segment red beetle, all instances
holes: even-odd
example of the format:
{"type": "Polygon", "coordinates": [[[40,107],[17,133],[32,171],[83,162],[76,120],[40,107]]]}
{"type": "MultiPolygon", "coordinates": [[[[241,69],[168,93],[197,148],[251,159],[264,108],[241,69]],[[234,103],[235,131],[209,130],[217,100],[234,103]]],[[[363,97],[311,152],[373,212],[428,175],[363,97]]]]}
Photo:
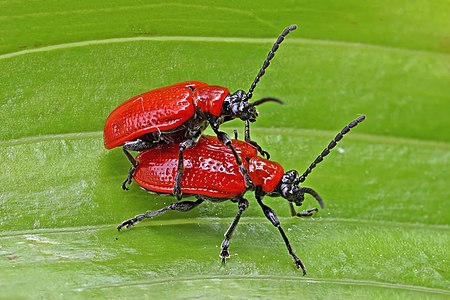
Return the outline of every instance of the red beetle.
{"type": "MultiPolygon", "coordinates": [[[[274,98],[266,98],[250,103],[255,87],[269,65],[272,58],[287,34],[296,29],[297,25],[291,25],[282,32],[270,51],[259,72],[247,93],[241,89],[231,94],[227,88],[218,86],[212,86],[206,83],[195,81],[184,82],[146,92],[128,100],[111,112],[106,121],[104,128],[104,145],[108,150],[123,145],[123,151],[133,165],[137,165],[135,160],[128,150],[141,151],[159,145],[174,142],[178,143],[179,151],[178,156],[177,173],[174,183],[173,193],[180,200],[181,192],[180,184],[183,171],[183,150],[194,146],[209,123],[219,139],[232,150],[236,161],[245,177],[247,186],[251,184],[249,177],[227,134],[219,130],[219,126],[224,122],[237,118],[245,121],[246,132],[249,130],[249,122],[254,122],[258,114],[255,107],[260,104],[270,101],[282,104],[283,102],[274,98]]],[[[256,142],[249,140],[263,155],[269,156],[256,142]]],[[[127,190],[126,183],[131,184],[132,176],[128,176],[121,186],[127,190]]],[[[130,174],[134,173],[132,168],[130,174]]]]}
{"type": "MultiPolygon", "coordinates": [[[[215,137],[202,136],[196,146],[185,151],[185,170],[182,180],[182,190],[184,195],[193,195],[198,199],[194,202],[190,201],[176,202],[154,212],[150,211],[123,222],[118,227],[119,232],[125,225],[127,229],[143,219],[158,216],[169,210],[187,211],[192,209],[205,200],[218,201],[230,200],[238,203],[239,210],[233,222],[225,234],[225,238],[222,243],[220,256],[223,262],[229,257],[229,241],[242,213],[249,205],[247,200],[243,196],[249,188],[244,184],[243,176],[236,164],[230,162],[234,156],[231,150],[227,148],[215,137]]],[[[289,201],[292,216],[310,216],[318,208],[308,209],[297,214],[292,203],[301,207],[305,193],[313,196],[322,208],[324,207],[321,197],[313,189],[299,186],[316,165],[324,159],[348,131],[364,120],[365,116],[361,116],[343,128],[301,176],[294,169],[285,173],[281,165],[277,163],[258,156],[256,148],[249,143],[237,140],[232,141],[234,147],[242,159],[243,164],[248,168],[250,177],[254,185],[251,189],[255,191],[255,196],[265,215],[279,231],[297,268],[302,268],[304,275],[306,271],[303,263],[295,254],[282,228],[274,211],[262,202],[263,196],[277,197],[281,196],[289,201]]],[[[136,159],[138,163],[133,178],[140,186],[149,191],[162,194],[169,194],[176,178],[177,170],[178,148],[176,144],[170,144],[161,146],[141,152],[136,159]]]]}

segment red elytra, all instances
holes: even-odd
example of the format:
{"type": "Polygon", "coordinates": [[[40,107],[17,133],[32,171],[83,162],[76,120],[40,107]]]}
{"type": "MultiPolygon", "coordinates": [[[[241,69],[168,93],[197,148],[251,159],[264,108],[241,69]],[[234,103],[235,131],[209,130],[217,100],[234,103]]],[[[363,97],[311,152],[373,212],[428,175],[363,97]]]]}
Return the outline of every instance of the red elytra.
{"type": "MultiPolygon", "coordinates": [[[[234,162],[234,157],[232,151],[221,143],[216,137],[208,136],[202,136],[197,145],[184,151],[184,171],[181,184],[183,194],[201,195],[214,198],[231,198],[244,194],[247,190],[242,173],[234,162]]],[[[138,164],[133,177],[138,184],[149,191],[171,194],[177,172],[178,160],[178,148],[175,143],[142,151],[136,158],[138,164]]],[[[232,144],[242,159],[243,164],[249,171],[250,178],[255,186],[261,186],[264,192],[268,193],[273,192],[284,174],[284,170],[280,164],[258,156],[257,149],[249,143],[233,139],[232,144]]]]}
{"type": "Polygon", "coordinates": [[[220,116],[224,100],[229,94],[229,89],[217,86],[210,86],[206,83],[195,81],[188,81],[157,89],[135,96],[120,105],[109,114],[104,127],[104,142],[105,148],[110,149],[123,145],[125,142],[134,140],[151,132],[159,132],[169,131],[180,126],[192,118],[197,110],[202,113],[209,114],[216,117],[220,116]]]}

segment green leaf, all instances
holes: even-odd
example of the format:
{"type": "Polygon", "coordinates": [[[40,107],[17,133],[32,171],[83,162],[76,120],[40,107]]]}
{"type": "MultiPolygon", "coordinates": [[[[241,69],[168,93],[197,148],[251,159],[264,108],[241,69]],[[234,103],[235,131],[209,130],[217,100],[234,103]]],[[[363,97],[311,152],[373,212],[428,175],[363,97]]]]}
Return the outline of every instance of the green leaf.
{"type": "MultiPolygon", "coordinates": [[[[0,187],[0,298],[172,298],[399,298],[448,298],[450,294],[450,213],[449,209],[450,123],[450,64],[448,2],[386,1],[370,3],[346,0],[334,3],[297,1],[248,3],[164,2],[58,2],[0,2],[0,187]],[[268,197],[265,202],[276,211],[293,248],[309,270],[305,277],[295,268],[278,231],[265,218],[250,191],[246,197],[250,203],[230,243],[231,258],[222,266],[218,257],[223,235],[237,213],[236,203],[207,203],[188,213],[172,212],[119,233],[115,229],[118,223],[146,210],[156,210],[176,200],[147,193],[134,184],[127,193],[119,188],[130,167],[120,149],[104,150],[101,130],[109,112],[130,96],[158,87],[193,79],[247,91],[277,35],[290,23],[299,23],[299,29],[288,36],[255,91],[255,98],[273,96],[284,100],[286,105],[266,104],[259,107],[260,117],[252,127],[252,136],[285,168],[303,172],[341,128],[362,113],[367,116],[308,177],[304,185],[316,189],[327,205],[312,218],[290,218],[286,200],[268,197]]],[[[241,121],[232,121],[223,130],[244,129],[241,121]]],[[[304,208],[317,205],[309,197],[304,208]]]]}

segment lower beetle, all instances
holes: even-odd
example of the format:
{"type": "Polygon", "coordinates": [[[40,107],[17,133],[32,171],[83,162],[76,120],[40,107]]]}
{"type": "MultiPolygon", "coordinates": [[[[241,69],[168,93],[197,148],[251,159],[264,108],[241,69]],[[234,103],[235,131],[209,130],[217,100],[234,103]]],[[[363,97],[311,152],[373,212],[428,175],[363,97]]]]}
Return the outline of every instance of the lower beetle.
{"type": "MultiPolygon", "coordinates": [[[[176,142],[179,148],[176,178],[173,183],[173,194],[180,200],[182,192],[180,184],[184,169],[182,152],[196,144],[202,133],[209,124],[219,139],[232,150],[236,161],[245,177],[246,185],[251,184],[247,171],[242,165],[240,159],[232,145],[231,140],[225,132],[219,131],[219,127],[222,123],[238,118],[245,121],[245,130],[249,131],[249,122],[255,122],[258,115],[256,106],[266,102],[276,102],[282,104],[281,100],[274,98],[264,98],[253,102],[249,102],[253,95],[254,89],[264,74],[280,45],[288,34],[297,28],[297,25],[291,25],[283,31],[274,44],[248,91],[238,90],[232,94],[226,87],[210,85],[206,83],[197,81],[188,81],[149,91],[131,98],[120,105],[112,111],[106,120],[104,128],[104,147],[110,149],[120,146],[133,166],[137,163],[128,150],[140,151],[164,144],[176,142]]],[[[249,140],[251,144],[255,145],[260,153],[269,157],[268,153],[262,149],[256,142],[249,140]]],[[[122,188],[127,190],[126,183],[131,184],[132,176],[130,176],[122,183],[122,188]]]]}
{"type": "MultiPolygon", "coordinates": [[[[227,148],[215,137],[203,136],[195,146],[185,151],[185,171],[182,181],[183,195],[192,195],[196,197],[196,201],[187,201],[175,202],[156,211],[150,211],[123,222],[117,227],[119,231],[124,227],[129,228],[144,219],[158,216],[170,210],[188,211],[194,208],[206,200],[219,202],[229,200],[238,203],[238,212],[230,227],[225,234],[225,238],[221,245],[221,251],[220,256],[223,263],[229,256],[229,242],[242,214],[249,204],[243,196],[249,188],[244,184],[243,176],[235,164],[230,162],[233,158],[233,152],[227,148]]],[[[317,200],[321,208],[325,207],[323,201],[314,189],[299,186],[317,165],[323,160],[350,129],[356,126],[365,119],[365,116],[360,116],[343,128],[300,177],[295,169],[285,172],[280,164],[266,159],[257,155],[257,149],[249,143],[237,140],[232,141],[233,145],[240,156],[244,165],[248,168],[249,175],[254,185],[250,188],[255,191],[255,197],[265,216],[278,229],[297,268],[302,268],[304,276],[306,272],[304,264],[296,255],[274,211],[262,202],[263,196],[277,197],[281,196],[289,201],[292,216],[304,217],[309,216],[318,211],[317,207],[297,213],[292,203],[301,207],[305,194],[309,194],[317,200]]],[[[161,194],[170,194],[177,171],[178,148],[176,144],[170,144],[150,149],[142,152],[136,157],[137,163],[133,176],[134,180],[142,187],[149,191],[161,194]]]]}

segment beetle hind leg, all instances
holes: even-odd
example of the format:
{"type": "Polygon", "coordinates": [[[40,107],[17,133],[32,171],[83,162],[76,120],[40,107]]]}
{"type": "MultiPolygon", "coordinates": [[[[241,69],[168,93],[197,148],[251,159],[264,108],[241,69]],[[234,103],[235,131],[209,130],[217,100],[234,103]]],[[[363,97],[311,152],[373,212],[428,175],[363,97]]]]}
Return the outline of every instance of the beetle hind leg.
{"type": "Polygon", "coordinates": [[[147,218],[155,217],[163,214],[170,210],[175,210],[184,212],[193,209],[204,201],[203,199],[199,199],[195,202],[189,201],[175,202],[171,204],[156,211],[147,211],[146,213],[137,215],[135,217],[125,221],[118,225],[117,229],[120,231],[124,227],[129,228],[133,226],[137,223],[147,218]]]}

